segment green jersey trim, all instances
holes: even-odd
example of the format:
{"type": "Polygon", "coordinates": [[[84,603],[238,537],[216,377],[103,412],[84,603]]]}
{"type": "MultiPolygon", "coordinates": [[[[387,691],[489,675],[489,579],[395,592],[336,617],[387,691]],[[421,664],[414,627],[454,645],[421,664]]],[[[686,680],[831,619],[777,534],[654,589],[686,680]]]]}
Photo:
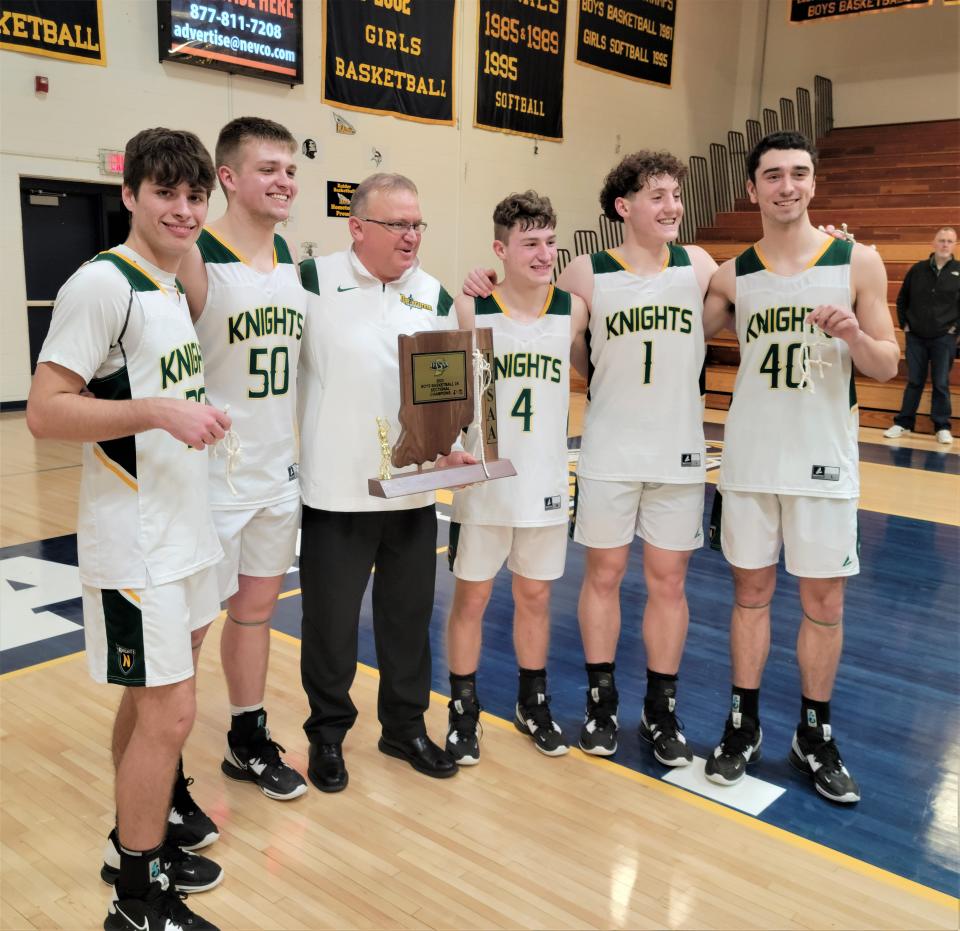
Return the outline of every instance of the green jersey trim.
{"type": "Polygon", "coordinates": [[[438,297],[437,308],[437,317],[447,317],[453,304],[453,298],[441,285],[438,297]]]}
{"type": "Polygon", "coordinates": [[[288,246],[284,238],[278,234],[274,234],[274,248],[277,264],[294,264],[293,259],[288,246]]]}
{"type": "Polygon", "coordinates": [[[551,315],[566,316],[570,316],[572,303],[571,297],[570,293],[554,287],[552,298],[549,305],[546,310],[546,314],[551,315]]]}
{"type": "Polygon", "coordinates": [[[692,265],[689,255],[684,247],[673,243],[668,243],[669,254],[668,267],[688,267],[692,265]]]}
{"type": "Polygon", "coordinates": [[[299,266],[302,286],[307,290],[315,294],[319,295],[319,282],[317,273],[315,259],[308,258],[301,261],[299,266]]]}
{"type": "Polygon", "coordinates": [[[198,248],[205,263],[216,264],[241,263],[242,259],[231,250],[220,240],[213,235],[207,228],[202,229],[197,241],[198,248]]]}
{"type": "Polygon", "coordinates": [[[742,277],[766,270],[766,268],[753,246],[751,246],[737,257],[735,263],[735,269],[736,277],[742,277]]]}
{"type": "Polygon", "coordinates": [[[826,250],[814,264],[815,267],[848,265],[851,261],[854,242],[847,240],[840,240],[834,239],[828,246],[826,250]]]}
{"type": "Polygon", "coordinates": [[[139,292],[163,291],[163,287],[158,282],[129,260],[119,254],[107,251],[99,253],[90,261],[106,261],[113,265],[126,279],[132,290],[139,292]]]}
{"type": "Polygon", "coordinates": [[[486,297],[477,297],[474,299],[475,303],[475,315],[491,315],[503,313],[502,308],[492,294],[486,297]]]}
{"type": "Polygon", "coordinates": [[[613,273],[628,270],[609,250],[590,254],[591,263],[594,274],[598,274],[613,273]]]}

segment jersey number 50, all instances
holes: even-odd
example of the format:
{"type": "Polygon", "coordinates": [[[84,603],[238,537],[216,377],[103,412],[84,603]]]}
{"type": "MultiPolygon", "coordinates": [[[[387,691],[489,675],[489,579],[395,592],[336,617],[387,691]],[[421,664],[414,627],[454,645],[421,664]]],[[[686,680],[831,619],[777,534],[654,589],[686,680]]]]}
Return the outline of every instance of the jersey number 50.
{"type": "Polygon", "coordinates": [[[264,347],[250,349],[249,373],[260,379],[260,384],[255,388],[249,388],[248,397],[252,399],[264,398],[270,395],[283,395],[289,390],[289,368],[288,351],[286,346],[276,346],[272,350],[264,347]]]}

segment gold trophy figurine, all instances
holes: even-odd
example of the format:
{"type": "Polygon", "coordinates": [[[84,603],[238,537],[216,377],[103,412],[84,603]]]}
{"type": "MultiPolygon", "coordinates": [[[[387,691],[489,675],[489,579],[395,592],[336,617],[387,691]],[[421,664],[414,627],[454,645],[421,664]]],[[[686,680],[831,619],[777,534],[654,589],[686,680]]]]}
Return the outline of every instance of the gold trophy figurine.
{"type": "Polygon", "coordinates": [[[389,426],[387,422],[383,417],[376,417],[378,438],[381,452],[381,462],[378,477],[381,480],[387,480],[391,478],[390,465],[392,451],[388,439],[389,426]]]}

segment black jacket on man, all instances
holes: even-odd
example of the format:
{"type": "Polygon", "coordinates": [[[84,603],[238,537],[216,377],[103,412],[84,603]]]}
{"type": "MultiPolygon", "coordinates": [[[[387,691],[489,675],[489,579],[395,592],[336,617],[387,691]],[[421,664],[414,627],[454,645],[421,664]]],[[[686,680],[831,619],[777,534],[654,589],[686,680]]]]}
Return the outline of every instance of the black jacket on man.
{"type": "Polygon", "coordinates": [[[935,256],[932,252],[928,259],[917,263],[909,269],[903,281],[896,303],[900,328],[908,326],[911,334],[926,339],[939,338],[952,330],[956,332],[960,323],[960,261],[952,258],[938,271],[935,261],[935,256]]]}

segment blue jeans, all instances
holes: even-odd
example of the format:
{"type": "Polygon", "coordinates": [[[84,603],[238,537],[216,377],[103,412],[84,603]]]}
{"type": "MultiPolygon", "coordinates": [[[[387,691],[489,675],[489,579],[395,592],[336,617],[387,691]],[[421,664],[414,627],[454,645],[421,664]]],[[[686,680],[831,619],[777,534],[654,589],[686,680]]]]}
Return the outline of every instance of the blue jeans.
{"type": "Polygon", "coordinates": [[[932,390],[931,415],[935,430],[950,429],[951,405],[949,377],[957,347],[957,335],[948,334],[935,338],[922,338],[906,332],[906,359],[908,374],[908,384],[904,391],[900,413],[894,419],[894,423],[912,431],[915,424],[915,416],[926,381],[928,368],[931,372],[932,390]]]}

